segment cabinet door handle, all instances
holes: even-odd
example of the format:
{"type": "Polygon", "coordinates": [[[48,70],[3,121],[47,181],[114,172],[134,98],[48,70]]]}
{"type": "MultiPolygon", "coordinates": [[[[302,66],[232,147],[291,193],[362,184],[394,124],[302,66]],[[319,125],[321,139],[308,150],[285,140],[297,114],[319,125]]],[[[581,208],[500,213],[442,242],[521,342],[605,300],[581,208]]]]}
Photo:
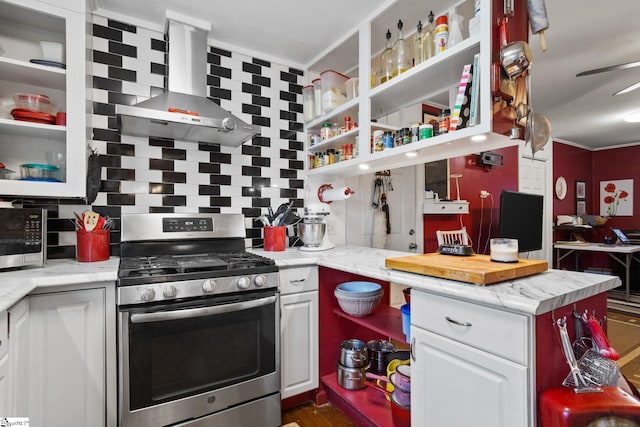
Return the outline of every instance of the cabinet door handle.
{"type": "Polygon", "coordinates": [[[458,325],[467,327],[471,327],[473,325],[469,322],[462,321],[458,321],[448,316],[445,316],[446,320],[451,323],[458,325]]]}
{"type": "Polygon", "coordinates": [[[415,354],[415,338],[413,338],[411,339],[410,350],[410,356],[412,361],[414,362],[416,361],[415,354]]]}

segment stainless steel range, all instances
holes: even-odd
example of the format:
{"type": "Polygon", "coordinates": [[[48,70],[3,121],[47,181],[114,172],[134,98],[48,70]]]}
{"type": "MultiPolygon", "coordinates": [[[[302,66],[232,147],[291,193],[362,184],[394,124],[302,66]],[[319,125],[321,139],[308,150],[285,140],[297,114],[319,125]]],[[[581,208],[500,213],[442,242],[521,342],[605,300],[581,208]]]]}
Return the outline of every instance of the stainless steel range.
{"type": "Polygon", "coordinates": [[[191,427],[218,426],[251,427],[280,425],[280,321],[277,265],[270,259],[246,252],[244,248],[245,228],[243,214],[131,214],[122,216],[121,255],[117,293],[118,311],[119,426],[127,427],[187,426],[191,427]]]}

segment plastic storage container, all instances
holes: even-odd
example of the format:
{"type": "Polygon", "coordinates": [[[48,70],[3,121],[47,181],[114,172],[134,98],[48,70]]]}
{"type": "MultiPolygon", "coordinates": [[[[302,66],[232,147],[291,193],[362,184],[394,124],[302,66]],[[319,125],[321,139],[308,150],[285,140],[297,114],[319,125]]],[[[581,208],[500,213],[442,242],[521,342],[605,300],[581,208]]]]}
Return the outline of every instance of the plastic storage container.
{"type": "Polygon", "coordinates": [[[40,44],[42,52],[42,59],[59,63],[64,63],[64,52],[62,43],[41,41],[40,44]]]}
{"type": "Polygon", "coordinates": [[[323,113],[322,108],[322,87],[321,78],[316,78],[312,82],[314,89],[315,114],[315,118],[322,116],[323,113]]]}
{"type": "Polygon", "coordinates": [[[55,115],[56,111],[50,99],[45,95],[37,94],[17,93],[13,95],[16,108],[45,113],[55,115]]]}
{"type": "Polygon", "coordinates": [[[323,113],[327,113],[333,110],[337,107],[345,103],[347,99],[345,89],[345,84],[349,77],[347,76],[332,70],[328,70],[321,73],[322,97],[322,107],[323,113]]]}
{"type": "Polygon", "coordinates": [[[303,95],[303,117],[305,122],[308,122],[316,118],[315,104],[314,89],[314,85],[308,85],[303,87],[302,91],[303,95]]]}
{"type": "Polygon", "coordinates": [[[59,167],[57,166],[46,164],[32,164],[24,164],[20,165],[20,171],[22,180],[47,181],[59,181],[59,167]]]}
{"type": "Polygon", "coordinates": [[[359,95],[359,78],[351,78],[345,82],[345,88],[347,99],[347,100],[351,100],[357,98],[359,95]]]}

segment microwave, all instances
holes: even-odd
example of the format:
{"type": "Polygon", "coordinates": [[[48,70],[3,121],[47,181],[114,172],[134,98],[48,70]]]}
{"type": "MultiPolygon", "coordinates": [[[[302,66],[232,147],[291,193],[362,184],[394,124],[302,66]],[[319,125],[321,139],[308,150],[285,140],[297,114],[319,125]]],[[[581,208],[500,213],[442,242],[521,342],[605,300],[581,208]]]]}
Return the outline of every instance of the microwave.
{"type": "Polygon", "coordinates": [[[47,209],[27,208],[0,208],[0,269],[28,266],[43,266],[46,261],[47,235],[47,209]]]}

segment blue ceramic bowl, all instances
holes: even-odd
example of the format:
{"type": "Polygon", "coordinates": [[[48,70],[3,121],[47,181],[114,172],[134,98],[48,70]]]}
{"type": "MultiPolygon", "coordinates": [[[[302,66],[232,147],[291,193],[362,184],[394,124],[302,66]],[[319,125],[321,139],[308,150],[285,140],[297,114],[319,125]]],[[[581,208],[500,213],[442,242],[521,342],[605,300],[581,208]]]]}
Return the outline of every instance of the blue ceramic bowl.
{"type": "Polygon", "coordinates": [[[339,284],[336,288],[336,293],[346,297],[367,297],[379,295],[382,293],[382,286],[376,283],[371,282],[359,281],[354,281],[352,282],[346,282],[339,284]]]}

